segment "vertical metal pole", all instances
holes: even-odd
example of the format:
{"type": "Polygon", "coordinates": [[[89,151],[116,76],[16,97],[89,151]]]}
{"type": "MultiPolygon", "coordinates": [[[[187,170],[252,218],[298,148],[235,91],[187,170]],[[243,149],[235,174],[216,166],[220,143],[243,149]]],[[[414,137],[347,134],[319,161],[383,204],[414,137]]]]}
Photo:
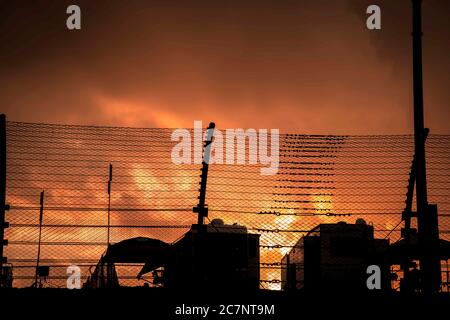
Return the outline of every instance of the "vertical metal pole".
{"type": "Polygon", "coordinates": [[[38,246],[37,261],[35,273],[35,287],[38,287],[38,272],[40,261],[41,241],[42,228],[43,216],[44,196],[44,191],[42,191],[40,195],[40,204],[39,223],[39,227],[38,246]]]}
{"type": "Polygon", "coordinates": [[[414,128],[416,171],[416,194],[417,208],[419,215],[419,221],[420,221],[427,208],[427,189],[425,157],[425,141],[424,136],[425,132],[424,127],[423,100],[422,60],[422,48],[421,11],[421,0],[413,0],[413,69],[413,84],[414,106],[414,128]]]}
{"type": "Polygon", "coordinates": [[[414,129],[415,149],[416,171],[416,197],[418,220],[418,233],[421,250],[420,259],[420,267],[422,278],[422,286],[425,293],[430,293],[439,290],[441,276],[439,254],[435,246],[439,247],[439,240],[434,239],[436,234],[438,237],[438,225],[432,222],[433,218],[429,208],[427,197],[426,163],[425,150],[425,138],[426,132],[424,126],[423,95],[422,54],[422,0],[412,0],[413,26],[413,78],[414,112],[414,129]]]}
{"type": "Polygon", "coordinates": [[[205,216],[206,218],[208,214],[207,209],[205,206],[207,180],[209,163],[211,154],[211,145],[214,133],[215,123],[211,122],[207,130],[207,134],[205,143],[204,148],[204,153],[202,165],[202,170],[200,186],[199,202],[196,208],[194,208],[194,212],[198,212],[198,224],[199,226],[203,225],[205,216]]]}
{"type": "MultiPolygon", "coordinates": [[[[111,286],[112,273],[111,270],[111,263],[109,255],[108,255],[108,251],[110,244],[110,222],[111,200],[111,195],[112,173],[112,165],[110,162],[109,169],[108,191],[108,217],[107,238],[107,247],[106,256],[108,256],[108,258],[104,260],[106,260],[106,285],[107,287],[111,286]]],[[[102,264],[102,271],[103,273],[104,264],[102,264]]]]}
{"type": "Polygon", "coordinates": [[[205,204],[206,200],[206,191],[208,171],[209,164],[211,153],[211,146],[215,125],[212,121],[208,127],[204,147],[201,176],[199,200],[198,205],[192,211],[198,213],[198,220],[197,227],[198,233],[193,245],[195,249],[195,261],[193,266],[194,278],[197,280],[196,285],[203,285],[205,276],[203,248],[202,249],[205,239],[206,226],[204,226],[204,219],[208,214],[208,209],[205,204]]]}
{"type": "Polygon", "coordinates": [[[109,167],[109,171],[108,190],[108,217],[107,236],[107,246],[109,246],[110,242],[110,216],[111,198],[111,191],[112,173],[112,164],[110,164],[109,167]]]}
{"type": "Polygon", "coordinates": [[[4,236],[4,230],[7,226],[5,221],[6,201],[6,160],[7,162],[6,153],[6,117],[3,113],[0,116],[0,225],[1,223],[0,230],[0,276],[3,276],[3,265],[6,261],[6,258],[3,257],[3,247],[5,243],[4,236]]]}

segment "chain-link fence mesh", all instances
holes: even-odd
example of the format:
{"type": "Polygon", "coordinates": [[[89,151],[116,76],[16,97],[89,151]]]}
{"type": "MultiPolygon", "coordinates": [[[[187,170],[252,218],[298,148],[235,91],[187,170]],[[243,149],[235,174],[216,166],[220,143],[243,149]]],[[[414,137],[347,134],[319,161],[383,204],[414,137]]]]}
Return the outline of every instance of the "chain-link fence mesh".
{"type": "MultiPolygon", "coordinates": [[[[4,252],[13,266],[15,287],[31,286],[34,281],[38,247],[40,194],[44,190],[44,201],[40,264],[51,268],[45,286],[64,287],[67,279],[66,267],[74,263],[82,269],[82,282],[86,279],[106,250],[108,229],[108,196],[109,164],[113,166],[110,213],[110,243],[136,237],[151,237],[171,243],[180,238],[198,219],[192,208],[197,204],[201,164],[174,164],[171,160],[171,150],[177,142],[171,141],[172,129],[100,127],[38,124],[7,122],[7,202],[11,206],[6,217],[10,224],[4,237],[10,241],[4,252]]],[[[360,217],[373,226],[376,238],[389,238],[392,243],[400,238],[401,216],[405,206],[406,193],[414,146],[412,135],[347,136],[280,134],[280,169],[277,175],[265,176],[260,174],[261,164],[232,165],[228,164],[210,164],[206,197],[209,210],[209,220],[220,218],[227,224],[237,224],[247,227],[248,232],[260,234],[260,271],[262,288],[279,289],[281,284],[282,257],[311,229],[322,223],[335,223],[341,221],[353,223],[360,217]]],[[[429,202],[438,204],[439,214],[440,237],[449,241],[450,189],[450,135],[430,135],[426,141],[429,202]]],[[[142,285],[145,280],[135,279],[141,265],[118,264],[117,271],[121,285],[142,285]]],[[[253,147],[246,145],[247,156],[258,151],[253,147]]],[[[444,268],[443,282],[448,282],[448,269],[444,268]]]]}

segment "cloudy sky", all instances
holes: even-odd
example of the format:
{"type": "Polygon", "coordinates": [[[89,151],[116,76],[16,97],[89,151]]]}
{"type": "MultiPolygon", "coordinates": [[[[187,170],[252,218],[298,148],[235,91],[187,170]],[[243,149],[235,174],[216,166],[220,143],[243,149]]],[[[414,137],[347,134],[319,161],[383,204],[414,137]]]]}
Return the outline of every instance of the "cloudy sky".
{"type": "MultiPolygon", "coordinates": [[[[0,111],[6,113],[9,120],[35,122],[148,127],[192,127],[194,120],[215,121],[220,128],[250,127],[255,128],[280,128],[283,132],[345,134],[412,133],[411,1],[351,0],[334,1],[328,0],[186,0],[144,1],[132,0],[64,1],[0,0],[0,111]],[[66,7],[77,3],[82,9],[82,31],[69,31],[66,27],[66,7]],[[366,7],[377,3],[382,9],[382,31],[369,31],[366,27],[366,7]]],[[[424,0],[424,71],[425,121],[433,133],[450,134],[449,118],[450,74],[449,46],[450,24],[448,17],[450,2],[443,0],[424,0]]]]}

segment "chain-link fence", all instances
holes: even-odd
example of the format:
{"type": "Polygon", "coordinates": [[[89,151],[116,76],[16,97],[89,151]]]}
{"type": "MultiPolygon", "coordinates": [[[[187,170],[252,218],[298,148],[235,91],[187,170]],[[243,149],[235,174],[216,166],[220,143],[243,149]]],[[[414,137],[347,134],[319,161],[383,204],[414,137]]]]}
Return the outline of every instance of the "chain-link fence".
{"type": "MultiPolygon", "coordinates": [[[[40,194],[44,190],[40,253],[40,265],[50,267],[44,286],[65,287],[67,278],[66,267],[73,264],[81,266],[82,282],[86,280],[107,248],[108,236],[111,244],[135,237],[149,237],[172,243],[181,237],[198,219],[192,208],[197,204],[201,164],[174,164],[171,160],[171,150],[177,142],[171,141],[172,129],[100,127],[38,124],[7,122],[7,203],[11,205],[6,217],[10,224],[4,236],[10,242],[5,248],[5,254],[13,267],[14,287],[25,287],[34,283],[38,248],[40,205],[40,194]],[[113,167],[110,195],[110,222],[108,228],[108,185],[110,163],[113,167]]],[[[414,146],[411,135],[347,136],[280,134],[280,169],[277,175],[265,176],[260,174],[261,164],[234,165],[230,164],[210,164],[206,198],[209,209],[208,222],[220,218],[227,225],[245,226],[249,233],[260,233],[260,266],[253,266],[260,269],[261,288],[280,289],[282,282],[283,258],[302,237],[319,224],[345,222],[353,224],[359,217],[374,227],[375,238],[389,238],[391,243],[400,239],[401,215],[405,206],[406,194],[414,146]]],[[[438,204],[440,233],[441,239],[449,240],[450,220],[450,136],[430,135],[426,141],[429,202],[438,204]]],[[[116,268],[120,283],[127,286],[143,285],[152,275],[139,280],[135,277],[143,265],[118,264],[116,268]]],[[[257,151],[252,146],[246,145],[247,156],[257,151]]],[[[448,283],[448,269],[444,268],[443,281],[448,283]]]]}

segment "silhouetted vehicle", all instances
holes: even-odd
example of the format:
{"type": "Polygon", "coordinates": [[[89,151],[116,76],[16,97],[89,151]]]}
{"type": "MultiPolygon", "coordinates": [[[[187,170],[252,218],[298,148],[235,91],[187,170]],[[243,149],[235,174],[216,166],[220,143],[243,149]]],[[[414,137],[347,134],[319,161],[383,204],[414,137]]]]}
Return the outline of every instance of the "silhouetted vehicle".
{"type": "Polygon", "coordinates": [[[289,253],[282,258],[282,290],[300,289],[311,290],[330,290],[347,291],[367,290],[366,280],[371,275],[367,273],[367,268],[371,265],[378,265],[381,270],[381,288],[390,288],[390,276],[389,265],[383,258],[389,246],[388,240],[374,238],[374,230],[372,226],[366,224],[363,219],[358,219],[357,224],[349,224],[342,222],[335,224],[320,224],[299,240],[289,253]]]}

